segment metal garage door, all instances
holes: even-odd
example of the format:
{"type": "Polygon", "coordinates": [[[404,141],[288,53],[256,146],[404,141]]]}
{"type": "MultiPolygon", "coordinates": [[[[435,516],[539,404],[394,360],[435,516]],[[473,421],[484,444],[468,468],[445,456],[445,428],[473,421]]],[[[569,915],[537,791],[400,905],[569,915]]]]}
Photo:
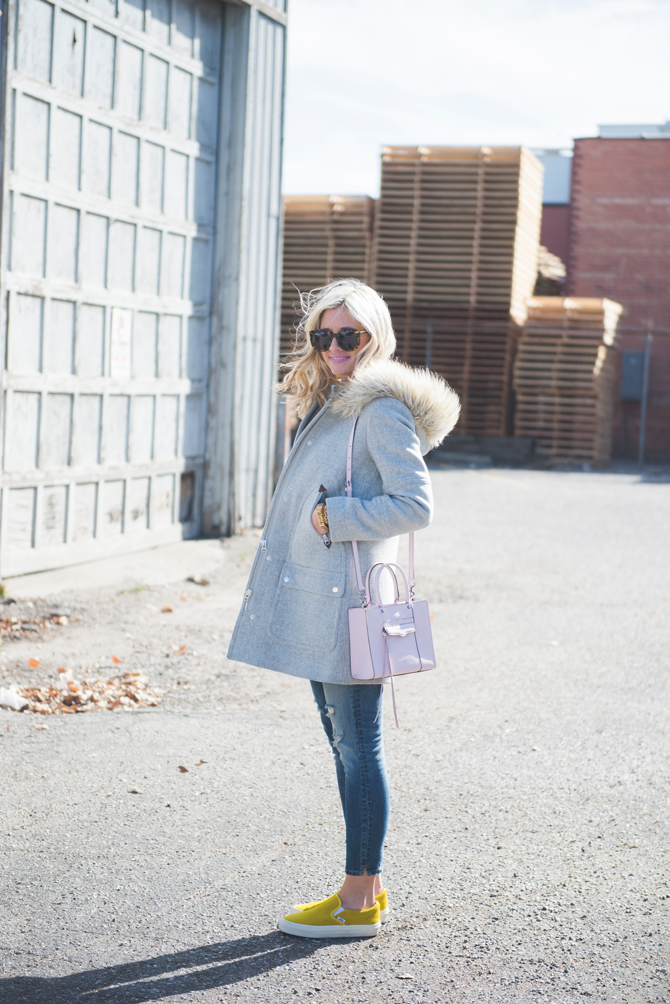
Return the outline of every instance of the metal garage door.
{"type": "Polygon", "coordinates": [[[4,439],[1,529],[2,574],[13,575],[197,534],[203,475],[222,5],[184,0],[99,0],[53,4],[43,0],[20,0],[9,8],[2,249],[2,320],[6,347],[3,379],[4,439]]]}

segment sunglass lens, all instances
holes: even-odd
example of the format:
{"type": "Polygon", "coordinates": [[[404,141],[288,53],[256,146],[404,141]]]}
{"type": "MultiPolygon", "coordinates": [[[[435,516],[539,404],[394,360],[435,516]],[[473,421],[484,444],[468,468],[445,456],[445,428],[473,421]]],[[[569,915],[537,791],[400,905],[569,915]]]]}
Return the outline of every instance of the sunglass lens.
{"type": "Polygon", "coordinates": [[[312,331],[310,334],[311,344],[317,351],[322,352],[327,351],[334,337],[332,332],[327,329],[318,329],[312,331]]]}
{"type": "Polygon", "coordinates": [[[360,343],[360,333],[354,329],[341,329],[337,336],[336,335],[338,344],[343,351],[352,351],[357,348],[360,343]]]}

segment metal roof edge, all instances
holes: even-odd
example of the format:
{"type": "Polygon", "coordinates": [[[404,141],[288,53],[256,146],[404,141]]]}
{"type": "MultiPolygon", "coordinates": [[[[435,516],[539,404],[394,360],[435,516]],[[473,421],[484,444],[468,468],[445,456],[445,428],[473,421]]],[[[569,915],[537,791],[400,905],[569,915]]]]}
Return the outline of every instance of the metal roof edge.
{"type": "Polygon", "coordinates": [[[633,142],[657,140],[665,141],[670,140],[670,132],[668,135],[648,134],[642,134],[635,136],[596,136],[576,137],[574,142],[579,142],[585,140],[595,140],[601,142],[633,142]]]}
{"type": "Polygon", "coordinates": [[[283,26],[287,26],[287,14],[283,11],[278,10],[263,0],[224,0],[224,3],[229,3],[235,6],[243,6],[257,9],[260,13],[277,22],[283,26]]]}

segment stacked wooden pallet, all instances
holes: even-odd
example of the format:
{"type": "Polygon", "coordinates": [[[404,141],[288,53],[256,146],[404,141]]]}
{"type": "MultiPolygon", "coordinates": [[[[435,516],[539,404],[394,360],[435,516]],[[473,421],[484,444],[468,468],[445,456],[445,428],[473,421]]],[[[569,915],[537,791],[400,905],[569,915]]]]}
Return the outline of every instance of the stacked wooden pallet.
{"type": "Polygon", "coordinates": [[[608,466],[611,454],[612,422],[616,388],[616,358],[617,324],[622,311],[621,305],[606,299],[584,298],[534,297],[528,300],[528,315],[519,344],[514,369],[514,386],[516,397],[515,434],[534,437],[537,456],[561,463],[585,463],[596,466],[608,466]]]}
{"type": "Polygon", "coordinates": [[[299,292],[303,293],[320,286],[335,278],[351,277],[369,281],[371,263],[375,199],[363,196],[289,196],[284,198],[284,251],[281,320],[281,355],[289,352],[293,344],[294,330],[299,308],[299,292]]]}
{"type": "Polygon", "coordinates": [[[390,305],[398,338],[398,356],[415,365],[425,365],[445,376],[462,397],[462,412],[457,431],[464,434],[503,435],[508,431],[512,361],[516,335],[525,318],[525,302],[536,282],[542,195],[542,165],[525,148],[389,147],[383,148],[381,194],[376,213],[374,284],[390,305]]]}

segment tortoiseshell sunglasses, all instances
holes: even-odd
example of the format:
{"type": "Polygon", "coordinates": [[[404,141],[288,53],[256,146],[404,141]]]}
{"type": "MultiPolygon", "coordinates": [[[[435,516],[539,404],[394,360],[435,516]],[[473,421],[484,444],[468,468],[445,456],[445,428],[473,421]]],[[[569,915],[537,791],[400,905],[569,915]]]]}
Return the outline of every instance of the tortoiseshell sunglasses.
{"type": "Polygon", "coordinates": [[[330,348],[333,338],[335,338],[340,349],[346,352],[350,352],[359,347],[361,334],[365,333],[365,329],[342,328],[339,332],[334,332],[326,328],[324,329],[317,329],[310,332],[310,340],[313,347],[320,352],[325,352],[330,348]]]}

